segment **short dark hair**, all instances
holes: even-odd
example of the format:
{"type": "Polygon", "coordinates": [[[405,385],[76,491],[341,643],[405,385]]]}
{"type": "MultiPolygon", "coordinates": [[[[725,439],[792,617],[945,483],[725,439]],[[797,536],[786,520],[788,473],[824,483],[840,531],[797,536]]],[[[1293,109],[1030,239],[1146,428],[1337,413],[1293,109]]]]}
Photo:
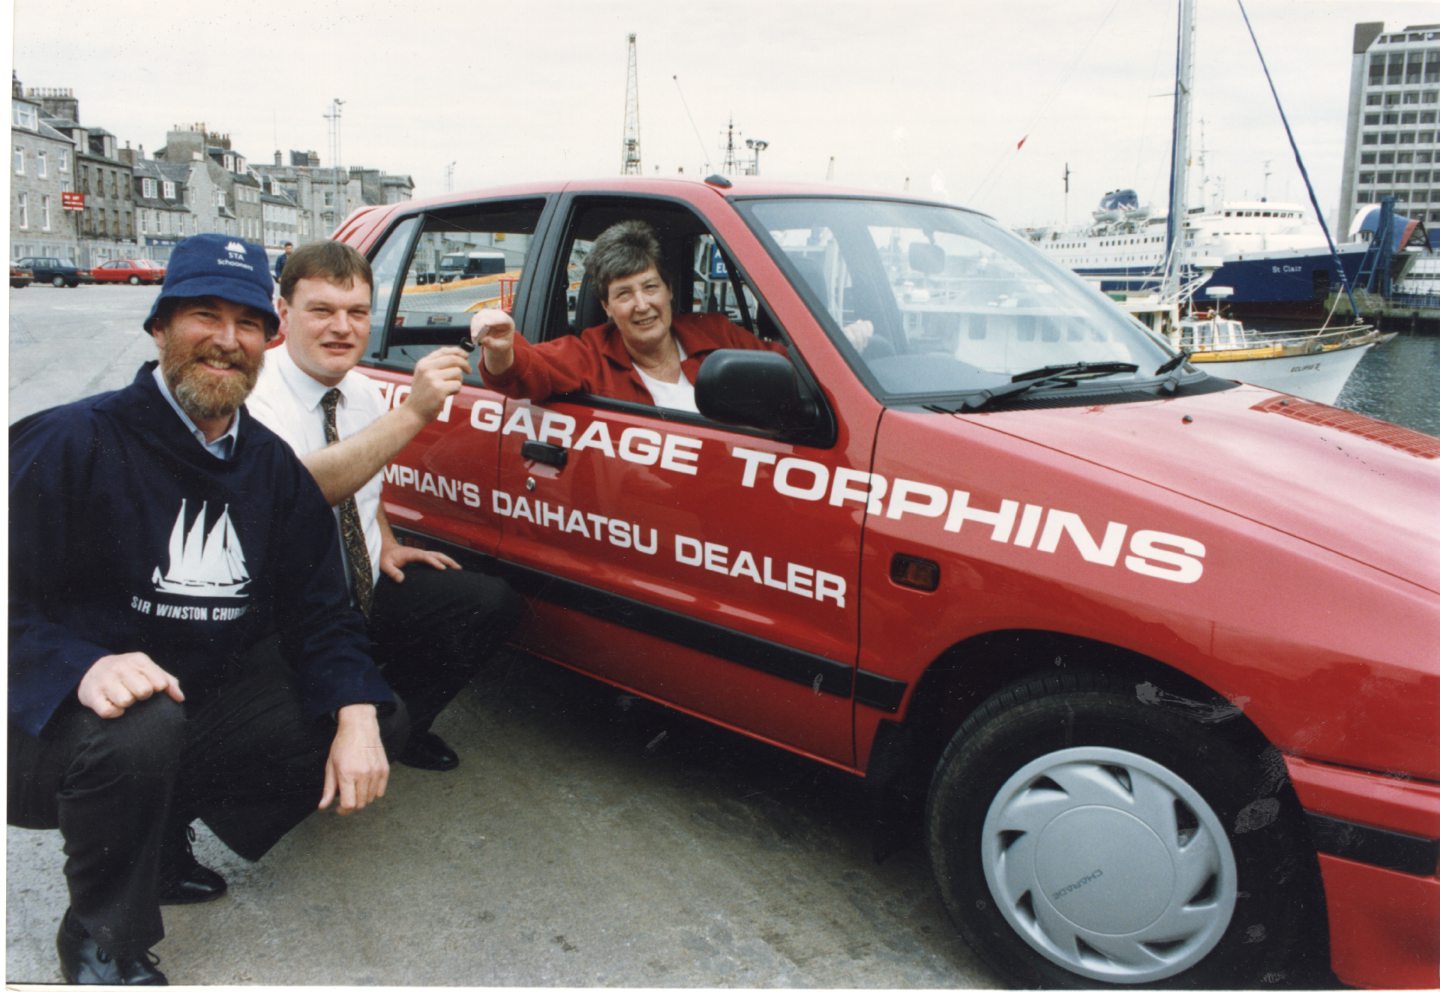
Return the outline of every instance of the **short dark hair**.
{"type": "Polygon", "coordinates": [[[287,302],[291,300],[296,283],[303,279],[317,278],[349,288],[358,279],[373,289],[375,280],[368,260],[351,246],[335,241],[319,241],[297,248],[286,262],[280,278],[279,293],[287,302]]]}
{"type": "Polygon", "coordinates": [[[627,220],[612,225],[598,236],[585,260],[585,272],[599,300],[608,302],[608,287],[613,281],[635,275],[654,266],[668,288],[671,284],[662,266],[660,242],[654,228],[643,220],[627,220]]]}

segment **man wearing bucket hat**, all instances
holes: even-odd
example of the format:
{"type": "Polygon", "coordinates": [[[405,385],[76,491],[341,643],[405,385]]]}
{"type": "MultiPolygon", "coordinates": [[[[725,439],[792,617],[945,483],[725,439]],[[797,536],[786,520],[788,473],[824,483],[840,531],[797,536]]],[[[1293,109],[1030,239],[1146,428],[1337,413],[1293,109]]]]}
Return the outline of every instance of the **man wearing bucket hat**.
{"type": "Polygon", "coordinates": [[[351,608],[332,514],[315,482],[286,445],[242,409],[278,325],[264,249],[232,237],[201,234],[179,243],[171,257],[164,287],[144,325],[157,345],[159,361],[145,364],[129,387],[37,413],[11,427],[8,820],[15,826],[62,830],[71,903],[56,936],[62,975],[68,983],[165,984],[150,948],[164,936],[159,905],[205,901],[224,894],[225,880],[193,859],[188,825],[198,817],[241,857],[257,859],[316,807],[353,813],[383,795],[388,777],[386,753],[406,739],[405,714],[371,660],[362,618],[351,608]]]}

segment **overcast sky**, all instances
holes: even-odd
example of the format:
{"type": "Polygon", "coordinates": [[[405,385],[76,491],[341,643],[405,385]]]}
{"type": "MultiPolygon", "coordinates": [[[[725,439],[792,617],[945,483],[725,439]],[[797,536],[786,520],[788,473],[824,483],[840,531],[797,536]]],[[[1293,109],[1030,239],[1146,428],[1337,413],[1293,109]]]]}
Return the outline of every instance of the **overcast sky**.
{"type": "MultiPolygon", "coordinates": [[[[628,32],[637,33],[641,157],[645,173],[703,175],[722,166],[726,123],[733,117],[741,155],[746,137],[766,140],[760,172],[776,178],[835,182],[892,191],[906,188],[983,209],[1014,225],[1083,220],[1105,190],[1130,186],[1159,208],[1166,198],[1176,6],[1167,0],[663,0],[425,0],[290,0],[284,3],[103,5],[79,0],[15,0],[14,67],[25,86],[71,88],[80,100],[82,123],[101,126],[151,155],[173,125],[204,121],[254,162],[271,162],[276,149],[312,149],[332,163],[328,108],[341,98],[340,162],[412,175],[418,196],[445,192],[451,162],[455,190],[536,178],[618,174],[624,121],[628,32]]],[[[1328,220],[1337,208],[1354,24],[1382,20],[1389,30],[1440,20],[1437,0],[1247,0],[1246,5],[1328,220]]],[[[1203,145],[1211,195],[1304,199],[1305,192],[1235,0],[1197,0],[1195,149],[1203,145]]]]}

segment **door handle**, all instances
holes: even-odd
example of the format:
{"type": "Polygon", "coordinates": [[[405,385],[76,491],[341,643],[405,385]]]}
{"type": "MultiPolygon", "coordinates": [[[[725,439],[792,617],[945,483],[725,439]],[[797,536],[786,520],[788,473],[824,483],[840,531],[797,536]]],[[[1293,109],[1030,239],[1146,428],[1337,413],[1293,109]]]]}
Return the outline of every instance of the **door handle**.
{"type": "Polygon", "coordinates": [[[521,453],[524,458],[558,468],[564,468],[567,461],[568,449],[560,446],[534,441],[525,441],[522,445],[521,453]]]}

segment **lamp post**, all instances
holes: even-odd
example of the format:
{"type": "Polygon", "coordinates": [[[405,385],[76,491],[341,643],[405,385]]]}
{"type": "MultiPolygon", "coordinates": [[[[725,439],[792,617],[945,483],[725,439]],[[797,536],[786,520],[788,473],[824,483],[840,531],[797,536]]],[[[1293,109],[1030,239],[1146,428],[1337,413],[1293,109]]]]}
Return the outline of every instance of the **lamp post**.
{"type": "Polygon", "coordinates": [[[759,171],[760,153],[768,147],[768,142],[762,139],[753,139],[747,138],[745,142],[747,147],[753,151],[753,160],[750,171],[750,175],[759,176],[759,171]]]}

